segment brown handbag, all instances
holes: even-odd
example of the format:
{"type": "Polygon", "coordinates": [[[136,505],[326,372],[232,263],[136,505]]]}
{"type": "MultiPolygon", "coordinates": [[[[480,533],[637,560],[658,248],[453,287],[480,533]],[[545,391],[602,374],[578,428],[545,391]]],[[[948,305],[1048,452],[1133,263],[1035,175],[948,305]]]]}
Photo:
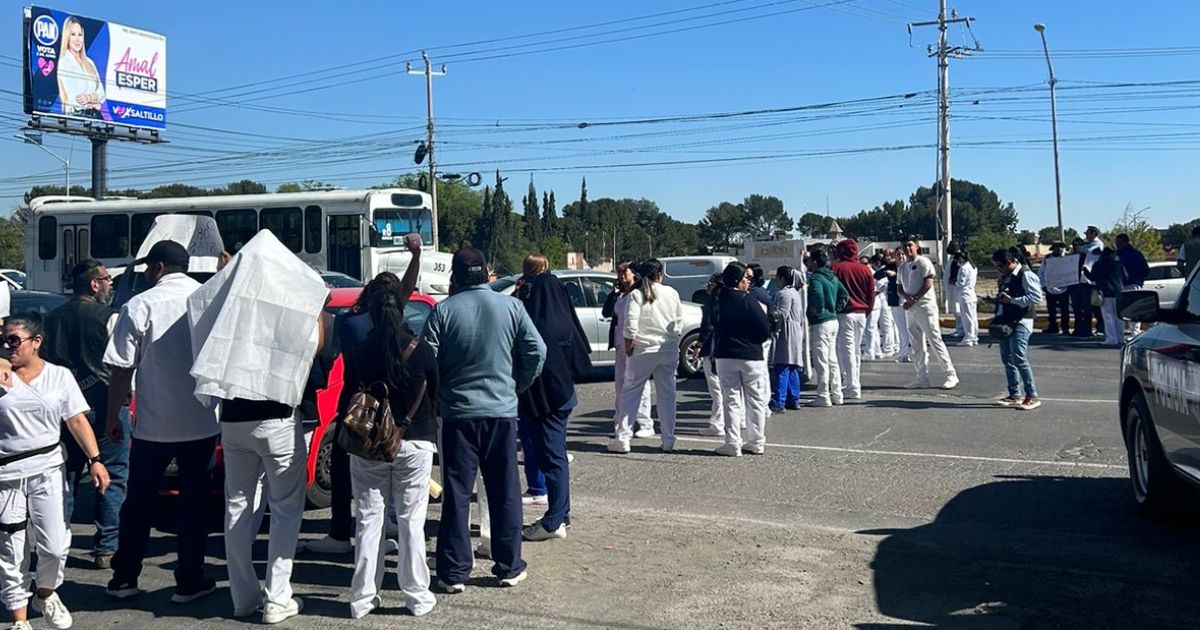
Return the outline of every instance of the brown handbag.
{"type": "MultiPolygon", "coordinates": [[[[401,447],[406,431],[425,396],[426,384],[423,380],[417,395],[402,424],[397,425],[389,403],[389,389],[386,383],[378,382],[366,385],[352,396],[346,412],[340,420],[335,437],[339,445],[347,452],[366,459],[389,462],[394,461],[401,447]]],[[[418,340],[414,339],[404,351],[403,357],[406,362],[418,345],[418,340]]]]}

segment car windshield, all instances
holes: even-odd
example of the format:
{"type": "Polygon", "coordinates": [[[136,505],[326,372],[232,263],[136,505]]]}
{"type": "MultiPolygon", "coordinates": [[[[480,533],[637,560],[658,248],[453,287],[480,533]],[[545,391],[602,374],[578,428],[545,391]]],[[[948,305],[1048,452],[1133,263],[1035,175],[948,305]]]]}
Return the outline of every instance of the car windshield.
{"type": "Polygon", "coordinates": [[[339,273],[322,274],[323,281],[328,285],[334,288],[351,288],[364,286],[359,280],[339,273]]]}

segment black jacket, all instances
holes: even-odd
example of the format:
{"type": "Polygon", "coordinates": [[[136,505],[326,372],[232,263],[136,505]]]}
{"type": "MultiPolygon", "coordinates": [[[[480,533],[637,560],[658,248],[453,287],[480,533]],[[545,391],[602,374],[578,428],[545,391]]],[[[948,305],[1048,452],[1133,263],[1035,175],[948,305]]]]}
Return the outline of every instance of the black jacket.
{"type": "Polygon", "coordinates": [[[103,415],[107,407],[110,368],[102,361],[109,340],[108,321],[118,311],[94,301],[75,298],[48,314],[45,321],[45,339],[40,352],[47,361],[70,369],[80,385],[86,400],[95,413],[103,415]]]}
{"type": "Polygon", "coordinates": [[[722,289],[716,301],[716,314],[714,326],[716,339],[712,356],[717,359],[736,359],[752,361],[764,361],[763,344],[770,338],[770,323],[766,312],[759,300],[752,292],[744,293],[728,289],[722,289]]]}
{"type": "Polygon", "coordinates": [[[590,369],[590,347],[573,305],[562,283],[552,273],[542,273],[532,280],[528,296],[522,301],[532,321],[546,346],[546,358],[541,373],[529,388],[519,396],[519,413],[525,418],[540,418],[559,411],[575,396],[574,381],[590,369]]]}

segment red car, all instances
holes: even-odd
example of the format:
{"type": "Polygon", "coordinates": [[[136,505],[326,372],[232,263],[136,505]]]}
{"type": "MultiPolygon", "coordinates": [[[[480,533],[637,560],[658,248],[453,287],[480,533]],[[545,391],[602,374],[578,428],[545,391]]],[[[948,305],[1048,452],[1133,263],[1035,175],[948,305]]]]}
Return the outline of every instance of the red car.
{"type": "MultiPolygon", "coordinates": [[[[328,507],[331,501],[331,458],[333,433],[325,431],[337,414],[337,405],[343,385],[343,364],[340,351],[328,376],[328,387],[317,392],[318,419],[305,419],[305,431],[312,431],[309,439],[307,497],[309,504],[318,508],[328,507]]],[[[413,293],[405,308],[405,319],[410,329],[418,333],[424,328],[425,322],[436,303],[429,295],[413,293]]],[[[325,310],[336,317],[349,311],[361,292],[361,287],[332,289],[330,301],[325,310]]],[[[333,340],[335,350],[340,348],[336,329],[333,340]]]]}
{"type": "MultiPolygon", "coordinates": [[[[308,504],[314,508],[324,508],[330,506],[332,489],[331,464],[333,432],[327,430],[337,414],[337,406],[343,383],[343,365],[336,325],[332,341],[338,354],[328,375],[327,388],[318,391],[316,396],[317,418],[302,418],[309,446],[307,461],[307,478],[306,495],[308,504]]],[[[405,307],[405,319],[411,330],[419,333],[436,303],[429,295],[414,293],[405,307]]],[[[331,298],[325,309],[328,313],[336,317],[349,311],[362,291],[361,287],[331,289],[331,298]]],[[[215,452],[213,472],[213,494],[223,496],[223,454],[219,442],[215,452]]],[[[161,494],[176,495],[174,479],[174,462],[171,463],[161,494]]],[[[131,412],[135,413],[135,407],[131,403],[131,412]]]]}

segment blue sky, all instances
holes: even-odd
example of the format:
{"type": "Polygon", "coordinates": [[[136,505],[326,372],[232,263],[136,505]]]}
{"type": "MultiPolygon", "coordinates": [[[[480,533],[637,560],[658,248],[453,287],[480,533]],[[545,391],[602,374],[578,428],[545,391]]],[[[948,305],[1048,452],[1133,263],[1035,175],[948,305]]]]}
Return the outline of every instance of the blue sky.
{"type": "MultiPolygon", "coordinates": [[[[683,0],[644,2],[548,2],[494,3],[310,2],[98,3],[64,0],[48,6],[163,33],[168,39],[168,147],[112,144],[109,187],[146,187],[175,181],[214,186],[246,177],[275,184],[311,178],[347,187],[367,187],[411,168],[412,142],[424,136],[424,81],[403,74],[405,58],[419,65],[418,49],[429,48],[436,64],[445,59],[450,74],[434,80],[440,163],[457,172],[503,170],[520,196],[532,172],[539,190],[554,189],[561,205],[578,197],[580,177],[587,176],[590,197],[646,197],[680,220],[695,221],[712,205],[756,193],[778,195],[794,217],[807,210],[845,215],[908,195],[934,179],[936,132],[933,98],[937,70],[924,51],[937,35],[932,28],[907,33],[904,21],[935,18],[937,4],[930,0],[683,0]],[[910,99],[848,104],[839,108],[671,122],[649,121],[660,117],[794,107],[908,94],[910,99]],[[516,36],[559,30],[524,40],[516,36]]],[[[978,19],[971,31],[986,51],[952,63],[954,176],[985,184],[1016,205],[1025,229],[1056,223],[1046,70],[1034,22],[1044,22],[1058,76],[1063,202],[1067,225],[1111,224],[1129,202],[1160,227],[1200,216],[1193,189],[1200,139],[1200,84],[1162,85],[1166,82],[1198,80],[1200,2],[1072,2],[965,0],[950,6],[978,19]]],[[[10,208],[30,182],[61,183],[61,167],[52,158],[10,139],[21,123],[19,43],[0,53],[0,203],[10,208]]],[[[55,137],[46,146],[73,157],[73,182],[89,182],[87,141],[55,137]]],[[[16,30],[22,3],[8,2],[6,14],[16,30]]],[[[971,33],[955,27],[951,41],[972,44],[971,33]]]]}

